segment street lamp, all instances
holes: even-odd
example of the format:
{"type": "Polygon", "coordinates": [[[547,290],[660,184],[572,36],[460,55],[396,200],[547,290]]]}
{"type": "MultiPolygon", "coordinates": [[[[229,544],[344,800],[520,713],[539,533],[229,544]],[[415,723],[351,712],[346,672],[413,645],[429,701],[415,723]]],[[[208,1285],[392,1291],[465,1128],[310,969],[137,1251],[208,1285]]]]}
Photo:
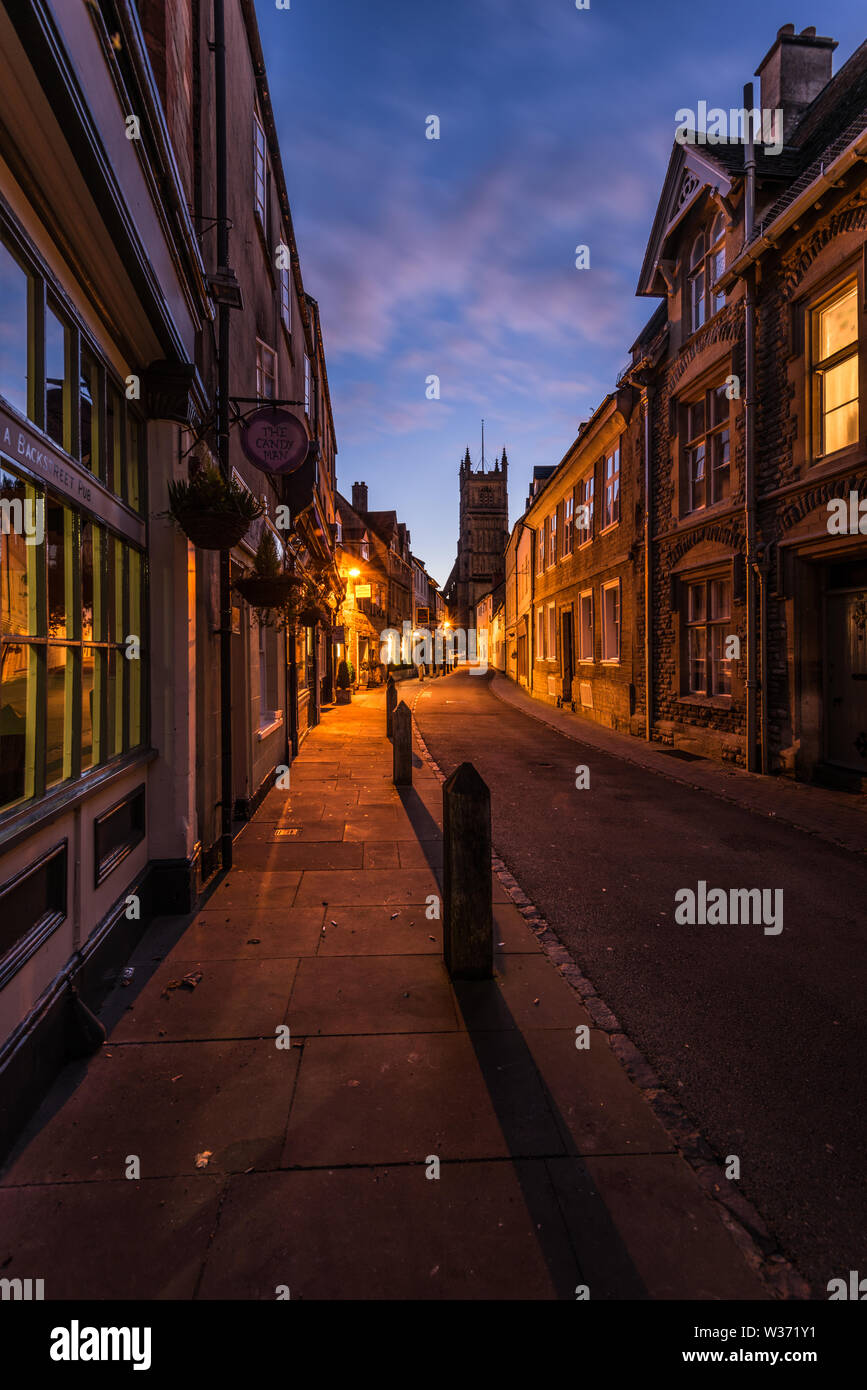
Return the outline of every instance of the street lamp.
{"type": "Polygon", "coordinates": [[[361,571],[357,568],[353,568],[349,570],[349,577],[355,579],[361,576],[361,571]]]}

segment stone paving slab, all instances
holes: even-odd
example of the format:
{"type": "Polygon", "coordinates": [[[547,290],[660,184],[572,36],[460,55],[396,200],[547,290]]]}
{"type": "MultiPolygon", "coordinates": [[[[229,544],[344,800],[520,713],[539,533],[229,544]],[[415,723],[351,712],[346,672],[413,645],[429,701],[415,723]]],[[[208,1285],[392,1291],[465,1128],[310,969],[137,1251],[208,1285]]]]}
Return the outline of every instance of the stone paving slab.
{"type": "Polygon", "coordinates": [[[422,1162],[433,1153],[441,1160],[528,1157],[566,1152],[534,1065],[517,1034],[482,1039],[480,1058],[467,1034],[429,1033],[307,1038],[282,1160],[283,1166],[313,1167],[422,1162]],[[328,1096],[327,1117],[323,1110],[322,1096],[328,1096]]]}
{"type": "Polygon", "coordinates": [[[392,1033],[412,1031],[455,1031],[458,1026],[449,981],[441,960],[415,955],[402,956],[320,957],[300,961],[292,995],[288,1020],[293,1037],[323,1034],[392,1033]]]}
{"type": "Polygon", "coordinates": [[[442,954],[442,922],[427,920],[424,903],[393,909],[387,905],[320,909],[326,914],[318,951],[318,956],[397,956],[417,954],[433,955],[440,959],[442,954]]]}
{"type": "Polygon", "coordinates": [[[364,853],[362,844],[353,844],[342,841],[309,841],[299,845],[293,836],[277,840],[273,843],[256,843],[245,841],[242,836],[234,851],[234,859],[238,870],[261,870],[270,872],[295,869],[332,871],[358,869],[363,867],[364,853]]]}
{"type": "Polygon", "coordinates": [[[0,1189],[0,1265],[6,1278],[44,1277],[46,1300],[118,1299],[127,1300],[192,1300],[209,1241],[217,1220],[221,1180],[202,1173],[193,1178],[147,1179],[0,1189]]]}
{"type": "Polygon", "coordinates": [[[162,965],[124,1014],[112,1034],[112,1041],[141,1041],[211,1039],[275,1036],[275,1027],[286,1021],[289,999],[298,966],[298,960],[184,960],[174,956],[162,965]],[[191,991],[180,987],[163,994],[169,982],[199,969],[203,971],[202,981],[191,991]]]}
{"type": "Polygon", "coordinates": [[[588,1048],[577,1048],[575,1031],[524,1028],[523,1038],[548,1092],[553,1112],[572,1152],[583,1154],[633,1154],[674,1151],[673,1142],[624,1071],[608,1045],[607,1034],[591,1029],[588,1048]]]}
{"type": "Polygon", "coordinates": [[[305,872],[295,900],[296,906],[308,906],[326,902],[332,906],[342,904],[402,904],[423,902],[428,895],[440,893],[440,889],[432,873],[421,870],[362,870],[334,872],[305,872]]]}
{"type": "Polygon", "coordinates": [[[653,1299],[716,1300],[766,1299],[769,1295],[758,1278],[741,1259],[714,1206],[699,1187],[691,1169],[678,1154],[547,1160],[548,1165],[592,1298],[622,1298],[624,1288],[637,1279],[653,1299]]]}
{"type": "Polygon", "coordinates": [[[142,1178],[195,1175],[197,1157],[209,1150],[208,1173],[243,1172],[249,1168],[273,1168],[279,1165],[290,1102],[301,1055],[300,1048],[278,1049],[272,1037],[256,1041],[128,1044],[112,1043],[90,1062],[85,1078],[58,1112],[46,1117],[37,1135],[4,1172],[3,1186],[37,1183],[102,1181],[124,1177],[128,1155],[139,1157],[142,1178]]]}
{"type": "Polygon", "coordinates": [[[578,1282],[578,1269],[543,1160],[443,1165],[440,1180],[425,1179],[425,1167],[332,1169],[252,1175],[231,1180],[214,1241],[209,1251],[199,1296],[204,1299],[274,1299],[277,1285],[288,1285],[292,1300],[331,1300],[548,1299],[567,1296],[578,1282]]]}
{"type": "Polygon", "coordinates": [[[571,989],[544,955],[499,953],[493,981],[456,981],[455,988],[463,1026],[471,1031],[489,1031],[493,1029],[570,1028],[573,1032],[578,1025],[591,1025],[591,1019],[571,989]]]}
{"type": "Polygon", "coordinates": [[[241,917],[236,909],[207,908],[200,911],[175,945],[167,959],[207,961],[242,959],[253,960],[291,958],[317,954],[325,910],[321,905],[317,907],[295,908],[254,907],[241,917]]]}
{"type": "Polygon", "coordinates": [[[254,869],[248,870],[233,868],[209,899],[209,905],[244,909],[254,905],[291,906],[302,877],[301,871],[274,870],[269,872],[254,869]]]}

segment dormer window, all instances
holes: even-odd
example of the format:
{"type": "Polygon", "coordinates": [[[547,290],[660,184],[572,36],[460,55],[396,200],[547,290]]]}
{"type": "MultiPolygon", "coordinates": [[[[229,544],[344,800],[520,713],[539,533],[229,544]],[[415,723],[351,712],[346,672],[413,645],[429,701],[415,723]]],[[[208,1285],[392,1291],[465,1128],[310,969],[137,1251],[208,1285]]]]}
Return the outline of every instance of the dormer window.
{"type": "Polygon", "coordinates": [[[723,214],[718,213],[708,232],[702,231],[694,240],[690,254],[688,276],[690,331],[695,332],[711,317],[724,307],[725,295],[722,291],[714,292],[714,286],[725,269],[725,224],[723,214]]]}

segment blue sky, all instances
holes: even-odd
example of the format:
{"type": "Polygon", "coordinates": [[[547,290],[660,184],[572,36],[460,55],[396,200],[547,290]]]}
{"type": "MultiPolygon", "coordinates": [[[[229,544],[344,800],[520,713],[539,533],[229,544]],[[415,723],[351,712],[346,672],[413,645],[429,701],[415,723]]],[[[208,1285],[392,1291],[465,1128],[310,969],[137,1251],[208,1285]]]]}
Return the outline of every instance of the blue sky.
{"type": "Polygon", "coordinates": [[[292,0],[289,10],[256,0],[305,287],[319,300],[338,443],[338,486],[349,496],[353,479],[367,480],[371,508],[395,508],[411,530],[413,549],[442,584],[454,560],[458,527],[458,465],[467,445],[478,464],[482,416],[489,458],[506,446],[510,463],[510,521],[520,514],[533,466],[557,463],[627,361],[629,346],[659,301],[635,298],[636,283],[673,140],[678,107],[740,106],[742,89],[785,22],[837,38],[834,71],[867,36],[863,0],[826,0],[811,7],[733,0],[722,8],[686,0],[590,0],[590,10],[578,11],[571,0],[292,0]],[[575,270],[576,245],[590,247],[590,270],[575,270]],[[439,116],[440,140],[425,139],[426,117],[439,116]],[[426,400],[426,378],[440,377],[440,400],[426,400]]]}

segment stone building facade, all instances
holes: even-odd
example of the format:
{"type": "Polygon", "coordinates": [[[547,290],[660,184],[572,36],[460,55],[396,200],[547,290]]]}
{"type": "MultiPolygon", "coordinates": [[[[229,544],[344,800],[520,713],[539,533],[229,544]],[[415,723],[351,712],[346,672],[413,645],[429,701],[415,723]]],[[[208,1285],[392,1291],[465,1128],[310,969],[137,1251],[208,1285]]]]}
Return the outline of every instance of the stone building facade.
{"type": "MultiPolygon", "coordinates": [[[[833,40],[785,25],[760,64],[756,109],[782,112],[782,140],[764,145],[734,138],[713,142],[694,131],[675,139],[637,290],[660,300],[618,381],[617,399],[631,395],[631,409],[619,408],[622,545],[617,530],[599,537],[616,555],[578,541],[576,479],[608,404],[604,402],[556,469],[536,469],[523,515],[513,529],[506,552],[506,671],[540,698],[569,703],[585,714],[669,745],[685,756],[706,756],[755,770],[827,782],[858,791],[867,788],[867,101],[867,42],[832,76],[833,40]],[[603,672],[585,705],[572,667],[583,642],[577,602],[599,555],[602,587],[612,581],[604,564],[620,565],[621,647],[629,662],[603,672]],[[572,497],[571,533],[564,512],[572,497]]],[[[597,463],[595,488],[605,485],[597,463]]]]}

